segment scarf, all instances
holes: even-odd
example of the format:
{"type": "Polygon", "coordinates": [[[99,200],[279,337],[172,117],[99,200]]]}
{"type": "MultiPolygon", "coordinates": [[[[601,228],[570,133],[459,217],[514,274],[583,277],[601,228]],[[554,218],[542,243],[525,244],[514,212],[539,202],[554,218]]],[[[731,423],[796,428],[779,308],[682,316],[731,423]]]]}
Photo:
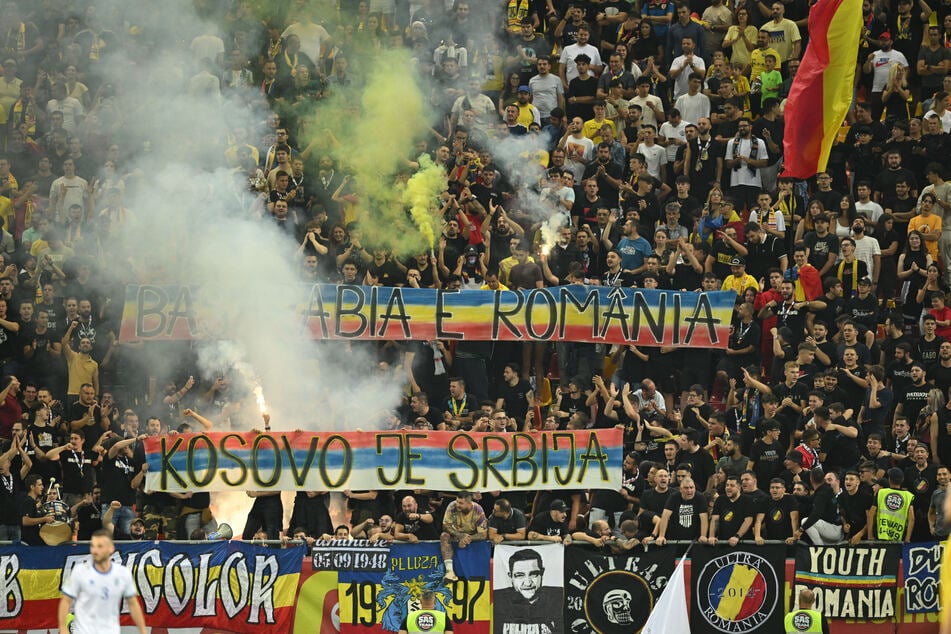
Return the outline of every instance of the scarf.
{"type": "MultiPolygon", "coordinates": [[[[750,153],[748,158],[751,160],[757,160],[758,154],[758,138],[751,134],[749,138],[751,145],[750,153]]],[[[735,162],[739,157],[741,139],[735,139],[733,147],[732,158],[735,162]]],[[[748,164],[746,166],[755,176],[758,168],[748,164]]],[[[740,166],[738,165],[733,168],[734,171],[740,171],[740,166]]]]}
{"type": "Polygon", "coordinates": [[[709,157],[708,149],[712,142],[713,139],[712,134],[702,146],[699,136],[697,139],[697,159],[695,163],[694,170],[699,173],[703,170],[704,164],[708,159],[709,157]]]}
{"type": "Polygon", "coordinates": [[[283,55],[285,62],[289,68],[291,77],[296,77],[297,71],[298,59],[298,55],[296,52],[293,57],[293,61],[288,55],[288,53],[285,49],[283,55]]]}
{"type": "MultiPolygon", "coordinates": [[[[854,295],[857,290],[858,272],[858,259],[854,257],[851,266],[851,280],[850,285],[851,295],[854,295]]],[[[844,259],[838,264],[837,275],[840,281],[844,281],[843,273],[846,263],[844,259]]]]}

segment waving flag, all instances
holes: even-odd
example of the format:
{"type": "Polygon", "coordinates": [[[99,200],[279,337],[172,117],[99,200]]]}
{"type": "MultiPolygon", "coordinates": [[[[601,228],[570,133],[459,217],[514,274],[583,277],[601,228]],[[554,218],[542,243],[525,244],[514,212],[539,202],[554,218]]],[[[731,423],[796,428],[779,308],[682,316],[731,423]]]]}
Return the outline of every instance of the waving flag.
{"type": "Polygon", "coordinates": [[[809,17],[810,41],[790,90],[784,114],[786,124],[784,142],[784,176],[803,179],[825,170],[833,142],[851,104],[859,41],[862,30],[862,0],[819,0],[811,9],[809,17]]]}

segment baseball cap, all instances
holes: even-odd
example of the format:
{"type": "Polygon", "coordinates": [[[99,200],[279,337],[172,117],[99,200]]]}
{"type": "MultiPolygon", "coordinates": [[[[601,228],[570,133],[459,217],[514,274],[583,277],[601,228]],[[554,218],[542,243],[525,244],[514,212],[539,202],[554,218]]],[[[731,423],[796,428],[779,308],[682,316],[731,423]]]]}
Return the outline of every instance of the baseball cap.
{"type": "Polygon", "coordinates": [[[731,259],[730,264],[732,266],[736,266],[745,265],[745,261],[744,257],[736,256],[731,259]]]}
{"type": "Polygon", "coordinates": [[[526,85],[520,85],[518,88],[518,92],[526,92],[530,93],[532,92],[530,86],[526,85]]]}
{"type": "Polygon", "coordinates": [[[559,499],[554,499],[550,504],[548,509],[561,512],[567,512],[567,507],[563,501],[559,499]]]}
{"type": "Polygon", "coordinates": [[[871,286],[873,283],[871,279],[867,276],[861,278],[858,282],[858,284],[863,285],[867,285],[871,286]]]}

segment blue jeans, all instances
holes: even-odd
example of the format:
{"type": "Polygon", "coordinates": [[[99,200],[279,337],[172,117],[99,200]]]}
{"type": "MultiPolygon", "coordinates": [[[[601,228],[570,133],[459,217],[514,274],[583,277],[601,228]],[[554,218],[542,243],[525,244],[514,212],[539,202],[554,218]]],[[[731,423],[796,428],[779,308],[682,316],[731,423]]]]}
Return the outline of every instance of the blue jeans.
{"type": "MultiPolygon", "coordinates": [[[[135,519],[135,513],[132,507],[128,506],[122,506],[113,513],[112,521],[115,527],[117,533],[124,535],[129,535],[131,522],[135,519]]],[[[101,514],[103,517],[110,507],[108,503],[101,504],[101,514]]]]}
{"type": "Polygon", "coordinates": [[[0,524],[0,541],[12,541],[16,542],[21,540],[21,527],[18,525],[6,525],[0,524]]]}

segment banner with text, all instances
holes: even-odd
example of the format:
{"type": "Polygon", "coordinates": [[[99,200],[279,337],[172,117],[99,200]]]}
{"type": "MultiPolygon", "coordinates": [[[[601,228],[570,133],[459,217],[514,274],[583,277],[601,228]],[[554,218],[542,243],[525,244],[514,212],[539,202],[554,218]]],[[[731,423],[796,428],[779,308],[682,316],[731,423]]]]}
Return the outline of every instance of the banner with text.
{"type": "Polygon", "coordinates": [[[554,634],[564,632],[564,559],[565,547],[560,544],[521,546],[502,544],[495,546],[493,557],[493,634],[516,634],[524,632],[550,632],[554,634]]]}
{"type": "Polygon", "coordinates": [[[674,570],[677,552],[675,548],[651,548],[648,552],[638,548],[629,554],[612,556],[603,555],[592,548],[574,546],[565,548],[564,610],[566,630],[575,634],[627,634],[640,631],[674,570]]]}
{"type": "Polygon", "coordinates": [[[785,609],[782,598],[785,581],[785,545],[748,546],[741,542],[737,547],[695,545],[691,550],[691,630],[692,634],[751,632],[766,634],[782,631],[785,609]]]}
{"type": "MultiPolygon", "coordinates": [[[[736,294],[732,291],[690,292],[575,285],[518,291],[495,291],[485,290],[439,291],[432,289],[320,284],[300,287],[299,300],[292,308],[299,336],[317,339],[407,340],[459,339],[505,341],[567,341],[709,348],[726,348],[736,294]]],[[[217,305],[213,293],[191,286],[127,285],[120,335],[120,341],[213,339],[223,337],[236,315],[229,315],[226,308],[217,305]]]]}
{"type": "MultiPolygon", "coordinates": [[[[274,632],[289,632],[293,621],[303,549],[273,549],[236,542],[209,542],[198,546],[158,542],[116,543],[116,560],[130,569],[140,595],[148,624],[153,627],[205,627],[250,634],[260,631],[263,626],[274,632]]],[[[2,577],[3,599],[0,603],[0,630],[13,628],[28,623],[32,629],[57,628],[57,611],[63,582],[75,567],[90,562],[89,547],[82,545],[36,548],[0,547],[0,573],[2,577]]],[[[125,615],[122,623],[131,624],[131,619],[125,615]]]]}
{"type": "Polygon", "coordinates": [[[904,579],[903,587],[904,593],[904,613],[937,613],[940,609],[940,599],[939,587],[940,567],[944,551],[944,543],[940,542],[904,544],[902,548],[902,556],[904,579]]]}
{"type": "Polygon", "coordinates": [[[520,433],[404,432],[291,432],[253,433],[218,432],[151,437],[144,440],[147,460],[146,489],[167,491],[326,490],[390,490],[413,489],[481,491],[502,490],[534,490],[564,487],[576,489],[620,489],[623,452],[623,430],[613,429],[520,433]]]}
{"type": "Polygon", "coordinates": [[[870,619],[894,619],[896,615],[896,597],[898,573],[902,547],[901,543],[887,544],[882,543],[819,547],[800,546],[796,552],[796,567],[794,597],[804,588],[812,589],[816,596],[815,608],[829,618],[870,619]]]}
{"type": "Polygon", "coordinates": [[[439,543],[393,544],[390,549],[388,569],[384,571],[366,571],[348,570],[339,572],[340,630],[341,634],[367,634],[381,631],[397,632],[410,610],[419,609],[419,595],[424,589],[435,592],[437,609],[446,612],[457,634],[488,634],[490,627],[491,601],[490,576],[491,545],[486,541],[472,542],[465,548],[456,547],[452,567],[459,580],[450,582],[444,581],[446,572],[439,543]]]}

